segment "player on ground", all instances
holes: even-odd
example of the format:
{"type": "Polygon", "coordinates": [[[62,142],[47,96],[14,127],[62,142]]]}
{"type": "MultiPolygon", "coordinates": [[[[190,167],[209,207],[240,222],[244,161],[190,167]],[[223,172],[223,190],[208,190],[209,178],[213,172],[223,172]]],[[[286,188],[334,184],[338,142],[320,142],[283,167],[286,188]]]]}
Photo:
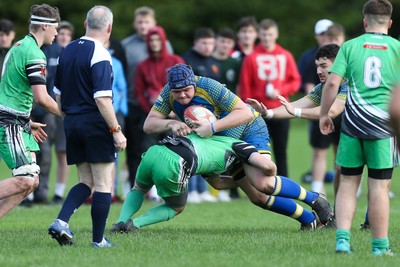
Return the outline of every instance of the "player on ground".
{"type": "Polygon", "coordinates": [[[43,44],[51,44],[57,34],[57,27],[60,20],[59,10],[46,4],[31,6],[30,17],[29,34],[19,41],[10,49],[5,58],[2,73],[2,77],[0,85],[0,155],[12,171],[13,177],[0,181],[0,218],[7,214],[38,186],[40,169],[36,162],[35,152],[39,151],[39,147],[36,141],[44,141],[47,136],[43,130],[44,124],[33,123],[29,118],[34,100],[47,111],[56,115],[61,115],[56,103],[48,94],[46,88],[46,58],[40,48],[43,44]]]}
{"type": "MultiPolygon", "coordinates": [[[[296,183],[287,178],[276,176],[276,166],[272,161],[258,153],[255,147],[245,142],[233,138],[221,136],[212,136],[208,138],[200,138],[195,132],[183,137],[167,137],[157,145],[152,146],[144,155],[138,169],[134,187],[127,196],[117,222],[112,228],[112,232],[133,232],[144,226],[172,219],[183,211],[185,207],[188,193],[187,189],[188,179],[195,174],[200,174],[210,178],[227,170],[238,158],[242,161],[245,172],[251,170],[257,173],[261,183],[268,189],[276,202],[284,201],[296,209],[296,213],[292,217],[303,223],[301,229],[306,230],[316,229],[320,223],[318,216],[295,203],[291,198],[300,199],[304,202],[309,204],[318,198],[318,194],[307,191],[296,183]],[[146,213],[132,221],[131,217],[141,208],[145,195],[154,184],[157,188],[158,194],[164,199],[165,203],[149,209],[146,213]],[[156,163],[161,161],[165,163],[161,166],[156,163]],[[292,190],[296,188],[296,193],[292,190]]],[[[232,178],[219,183],[225,189],[236,185],[232,178]]]]}
{"type": "Polygon", "coordinates": [[[328,112],[336,96],[338,88],[344,77],[349,80],[349,90],[346,102],[342,125],[342,131],[336,161],[341,167],[340,185],[337,193],[335,210],[337,222],[336,239],[336,253],[351,253],[350,244],[350,231],[356,207],[356,194],[361,178],[364,166],[368,166],[368,211],[372,237],[372,254],[377,255],[392,255],[389,245],[388,234],[389,210],[389,190],[393,168],[397,164],[394,156],[395,142],[389,122],[388,106],[395,75],[400,63],[400,42],[387,35],[392,23],[391,17],[392,11],[392,4],[386,0],[369,0],[363,7],[364,18],[363,22],[366,33],[343,44],[330,71],[330,75],[323,89],[321,104],[320,126],[322,134],[328,134],[335,130],[328,112]]]}
{"type": "MultiPolygon", "coordinates": [[[[262,154],[271,160],[268,130],[262,117],[223,85],[212,79],[194,75],[189,65],[177,64],[168,71],[168,83],[164,88],[149,114],[144,124],[144,131],[148,133],[161,133],[170,130],[177,136],[184,136],[193,131],[183,121],[183,115],[186,108],[192,105],[200,105],[212,111],[220,119],[213,123],[206,121],[199,122],[199,126],[194,130],[200,137],[208,137],[214,134],[227,136],[239,139],[252,144],[262,154]],[[168,119],[168,114],[173,111],[182,121],[168,119]]],[[[270,190],[264,184],[259,182],[259,174],[250,169],[246,173],[248,179],[242,179],[246,176],[240,168],[233,170],[235,181],[247,195],[254,204],[262,208],[288,216],[295,216],[296,207],[284,201],[274,201],[274,197],[269,198],[266,194],[271,194],[270,190]]],[[[324,196],[320,195],[313,208],[318,212],[322,210],[328,210],[328,203],[324,196]]],[[[323,225],[327,222],[330,215],[328,211],[324,214],[318,214],[323,225]]],[[[296,193],[296,188],[292,188],[296,193]]]]}

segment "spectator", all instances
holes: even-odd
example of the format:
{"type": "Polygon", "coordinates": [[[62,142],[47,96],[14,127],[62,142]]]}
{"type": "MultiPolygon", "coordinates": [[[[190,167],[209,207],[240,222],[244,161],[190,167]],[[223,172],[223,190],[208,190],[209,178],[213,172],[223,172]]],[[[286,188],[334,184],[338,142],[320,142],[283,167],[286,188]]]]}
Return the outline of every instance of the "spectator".
{"type": "Polygon", "coordinates": [[[243,60],[245,56],[251,54],[254,50],[258,34],[257,32],[258,26],[257,20],[252,16],[244,17],[239,20],[237,24],[237,34],[238,40],[234,47],[234,48],[231,54],[232,58],[238,58],[241,60],[243,60]]]}
{"type": "MultiPolygon", "coordinates": [[[[239,95],[242,99],[253,98],[265,104],[267,108],[275,108],[282,105],[277,97],[278,94],[288,99],[289,95],[294,94],[299,89],[301,80],[292,54],[276,43],[279,35],[278,30],[278,26],[274,20],[270,19],[265,19],[260,22],[258,33],[260,41],[253,53],[245,57],[241,70],[239,95]]],[[[275,156],[278,173],[284,176],[288,176],[287,157],[286,150],[287,150],[289,127],[289,119],[283,119],[285,120],[267,121],[267,125],[272,140],[273,152],[275,156]]]]}
{"type": "MultiPolygon", "coordinates": [[[[125,49],[127,65],[127,72],[126,76],[128,85],[128,115],[126,118],[126,126],[125,133],[127,137],[127,141],[128,145],[126,153],[129,172],[129,180],[132,188],[134,183],[136,172],[141,159],[141,152],[137,148],[141,146],[145,134],[142,126],[147,114],[143,112],[134,96],[135,96],[134,80],[138,64],[147,58],[148,58],[148,51],[145,39],[148,31],[156,25],[155,11],[151,8],[146,6],[143,6],[136,9],[134,13],[134,17],[133,26],[136,32],[121,41],[122,45],[125,49]]],[[[166,41],[167,48],[169,53],[173,52],[170,43],[166,41]]]]}
{"type": "Polygon", "coordinates": [[[1,81],[3,62],[6,54],[11,47],[15,37],[14,25],[13,22],[7,19],[1,19],[0,22],[0,79],[1,81]]]}

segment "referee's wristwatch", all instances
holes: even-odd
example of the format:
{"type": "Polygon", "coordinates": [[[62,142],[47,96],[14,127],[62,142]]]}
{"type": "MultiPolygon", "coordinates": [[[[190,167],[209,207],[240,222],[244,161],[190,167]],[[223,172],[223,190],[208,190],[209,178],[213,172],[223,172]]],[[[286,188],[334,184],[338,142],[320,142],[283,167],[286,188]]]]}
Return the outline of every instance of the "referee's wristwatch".
{"type": "Polygon", "coordinates": [[[114,127],[109,129],[110,131],[110,133],[116,133],[121,131],[121,127],[122,126],[118,125],[114,127]]]}

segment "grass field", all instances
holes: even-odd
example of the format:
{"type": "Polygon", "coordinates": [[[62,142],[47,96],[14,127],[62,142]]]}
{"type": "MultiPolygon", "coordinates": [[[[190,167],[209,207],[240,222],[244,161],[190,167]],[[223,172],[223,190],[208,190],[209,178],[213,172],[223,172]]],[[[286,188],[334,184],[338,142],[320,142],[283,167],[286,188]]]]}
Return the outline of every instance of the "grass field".
{"type": "MultiPolygon", "coordinates": [[[[127,235],[110,235],[109,230],[117,218],[122,204],[113,204],[109,216],[106,234],[115,246],[107,249],[95,249],[90,246],[91,232],[90,206],[84,205],[74,214],[70,222],[71,228],[75,233],[77,244],[71,247],[62,247],[46,233],[48,226],[58,213],[61,206],[35,206],[31,208],[18,207],[0,221],[0,266],[116,266],[264,266],[398,266],[398,257],[374,257],[370,255],[370,233],[358,231],[359,224],[362,223],[366,207],[366,184],[364,180],[362,194],[358,202],[358,207],[352,230],[352,244],[354,251],[352,255],[335,255],[334,250],[334,231],[300,232],[298,223],[294,220],[262,210],[254,206],[242,195],[241,199],[228,203],[223,203],[188,205],[183,213],[171,221],[142,228],[139,233],[127,235]]],[[[302,174],[310,168],[311,150],[308,146],[307,137],[307,125],[305,121],[292,120],[289,150],[289,171],[292,178],[299,181],[302,174]]],[[[392,190],[395,194],[391,204],[390,238],[393,252],[399,251],[400,245],[399,235],[400,229],[400,194],[398,178],[399,174],[397,169],[393,178],[392,190]]],[[[0,177],[7,177],[10,173],[2,161],[0,165],[0,177]]],[[[72,170],[69,182],[69,187],[76,182],[76,172],[72,170]]],[[[332,184],[327,185],[328,198],[333,201],[332,184]]],[[[146,201],[141,212],[154,204],[146,201]]],[[[54,186],[54,179],[50,191],[54,186]]],[[[308,184],[303,185],[309,189],[308,184]]]]}

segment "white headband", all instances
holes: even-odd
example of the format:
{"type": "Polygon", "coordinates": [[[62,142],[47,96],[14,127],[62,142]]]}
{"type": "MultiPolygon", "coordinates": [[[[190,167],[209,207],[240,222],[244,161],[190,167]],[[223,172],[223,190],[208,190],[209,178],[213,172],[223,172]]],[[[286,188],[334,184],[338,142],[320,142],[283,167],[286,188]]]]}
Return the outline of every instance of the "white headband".
{"type": "Polygon", "coordinates": [[[29,23],[33,24],[44,25],[58,26],[58,23],[56,19],[52,18],[43,17],[34,15],[31,16],[31,22],[29,23]]]}

